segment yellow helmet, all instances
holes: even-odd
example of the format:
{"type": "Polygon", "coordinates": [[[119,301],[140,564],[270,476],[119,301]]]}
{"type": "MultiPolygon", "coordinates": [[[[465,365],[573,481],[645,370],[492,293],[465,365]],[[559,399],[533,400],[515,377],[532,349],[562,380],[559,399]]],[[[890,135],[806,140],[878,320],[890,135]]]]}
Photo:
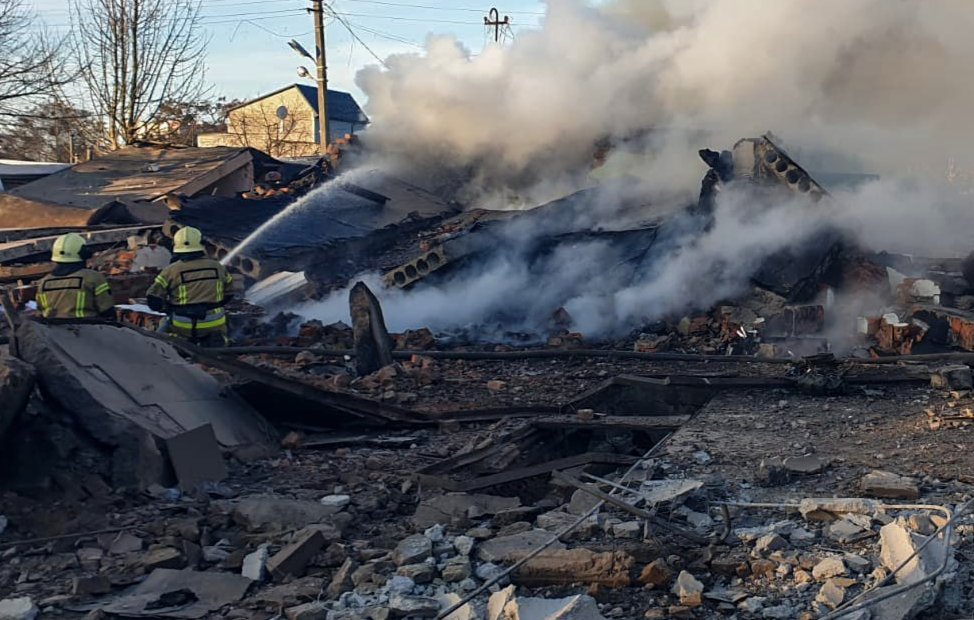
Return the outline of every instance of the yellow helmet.
{"type": "Polygon", "coordinates": [[[193,227],[185,227],[178,230],[174,236],[173,254],[180,254],[200,252],[205,251],[202,242],[202,235],[201,231],[193,227]]]}
{"type": "Polygon", "coordinates": [[[67,233],[57,238],[54,243],[52,249],[51,260],[56,263],[75,263],[84,262],[85,256],[86,241],[79,233],[67,233]]]}

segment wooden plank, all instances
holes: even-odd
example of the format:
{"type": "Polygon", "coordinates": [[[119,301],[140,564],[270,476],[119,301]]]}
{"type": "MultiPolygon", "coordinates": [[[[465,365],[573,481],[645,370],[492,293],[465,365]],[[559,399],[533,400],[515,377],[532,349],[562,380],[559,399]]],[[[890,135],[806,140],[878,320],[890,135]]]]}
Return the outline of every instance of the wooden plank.
{"type": "Polygon", "coordinates": [[[14,283],[23,280],[28,281],[41,278],[50,273],[53,269],[53,264],[47,262],[36,264],[19,266],[0,266],[0,282],[5,283],[14,283]]]}
{"type": "Polygon", "coordinates": [[[251,163],[253,159],[249,151],[243,151],[238,155],[222,163],[215,168],[188,182],[173,191],[189,196],[193,196],[211,185],[220,181],[225,177],[251,163]]]}
{"type": "Polygon", "coordinates": [[[597,417],[590,421],[584,421],[575,416],[558,416],[546,417],[534,420],[530,422],[539,428],[556,429],[589,429],[593,430],[610,429],[641,431],[653,430],[666,431],[676,430],[689,421],[692,417],[686,414],[679,416],[611,416],[597,417]]]}
{"type": "Polygon", "coordinates": [[[626,455],[611,453],[588,452],[574,456],[562,458],[531,466],[507,471],[493,475],[481,477],[462,483],[462,487],[468,491],[478,490],[501,484],[508,483],[540,475],[549,474],[557,470],[568,469],[590,464],[631,465],[640,458],[626,455]]]}

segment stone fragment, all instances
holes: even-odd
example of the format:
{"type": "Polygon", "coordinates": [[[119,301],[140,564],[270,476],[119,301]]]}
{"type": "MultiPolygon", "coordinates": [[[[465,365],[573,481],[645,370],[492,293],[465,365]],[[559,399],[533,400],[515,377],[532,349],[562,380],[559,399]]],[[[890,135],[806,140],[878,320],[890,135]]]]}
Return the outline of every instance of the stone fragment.
{"type": "Polygon", "coordinates": [[[507,383],[503,381],[499,380],[492,380],[487,382],[486,386],[488,390],[495,393],[504,391],[507,387],[507,383]]]}
{"type": "Polygon", "coordinates": [[[586,595],[577,595],[561,599],[531,598],[526,597],[514,598],[505,604],[502,618],[509,620],[605,620],[604,616],[600,613],[598,605],[594,598],[586,595]]]}
{"type": "Polygon", "coordinates": [[[300,529],[314,524],[331,522],[333,516],[339,509],[315,501],[297,500],[271,495],[259,495],[242,498],[233,507],[233,518],[250,531],[265,529],[300,529]]]}
{"type": "Polygon", "coordinates": [[[394,343],[387,330],[379,300],[364,282],[357,282],[349,292],[349,304],[355,350],[356,370],[358,376],[363,377],[393,364],[392,349],[394,343]]]}
{"type": "Polygon", "coordinates": [[[815,533],[803,528],[798,527],[787,535],[792,545],[803,546],[809,544],[818,537],[815,533]]]}
{"type": "Polygon", "coordinates": [[[351,558],[347,558],[333,576],[331,581],[326,589],[326,593],[330,599],[337,599],[345,592],[351,591],[354,586],[352,579],[352,574],[355,570],[357,565],[351,558]]]}
{"type": "Polygon", "coordinates": [[[326,620],[328,616],[328,607],[323,603],[315,601],[285,609],[285,617],[289,620],[326,620]]]}
{"type": "Polygon", "coordinates": [[[399,575],[395,575],[390,579],[388,580],[386,585],[388,588],[390,593],[396,593],[407,594],[413,590],[416,586],[415,582],[411,579],[407,577],[399,575]]]}
{"type": "Polygon", "coordinates": [[[862,539],[873,535],[872,530],[867,530],[847,519],[841,519],[829,524],[826,529],[826,537],[831,540],[842,544],[855,542],[862,539]]]}
{"type": "Polygon", "coordinates": [[[487,605],[486,616],[487,620],[504,620],[505,608],[509,602],[513,600],[515,596],[515,586],[509,586],[493,593],[489,598],[487,605]]]}
{"type": "Polygon", "coordinates": [[[859,498],[804,498],[799,505],[799,511],[807,521],[829,521],[835,519],[837,515],[851,514],[872,515],[883,511],[880,503],[874,500],[859,498]]]}
{"type": "Polygon", "coordinates": [[[611,529],[612,535],[617,538],[626,539],[637,539],[641,538],[643,530],[643,524],[639,521],[629,521],[626,522],[614,524],[611,529]]]}
{"type": "Polygon", "coordinates": [[[103,575],[94,575],[96,576],[76,577],[72,580],[72,594],[79,596],[101,595],[111,593],[111,584],[107,577],[103,575]]]}
{"type": "Polygon", "coordinates": [[[669,583],[673,576],[672,571],[664,558],[658,558],[644,567],[640,574],[638,581],[648,588],[660,588],[665,586],[669,583]]]}
{"type": "Polygon", "coordinates": [[[763,618],[774,620],[792,620],[797,614],[795,608],[788,604],[782,604],[776,606],[764,608],[761,613],[763,618]]]}
{"type": "Polygon", "coordinates": [[[703,487],[703,482],[699,480],[685,479],[667,479],[665,480],[651,480],[645,481],[639,490],[647,504],[651,506],[667,502],[671,502],[690,494],[703,487]]]}
{"type": "Polygon", "coordinates": [[[491,522],[494,527],[505,527],[520,522],[528,522],[533,521],[535,517],[541,513],[541,510],[535,507],[518,507],[498,512],[492,517],[491,522]]]}
{"type": "Polygon", "coordinates": [[[812,574],[815,579],[820,581],[835,577],[843,576],[847,574],[847,568],[842,558],[833,556],[825,559],[816,564],[812,570],[812,574]]]}
{"type": "Polygon", "coordinates": [[[804,455],[806,456],[788,457],[783,460],[783,466],[792,473],[801,474],[813,474],[822,472],[827,467],[827,461],[816,455],[804,455]]]}
{"type": "Polygon", "coordinates": [[[403,539],[397,546],[393,554],[393,560],[397,566],[420,563],[431,557],[432,551],[432,541],[424,535],[416,534],[403,539]]]}
{"type": "Polygon", "coordinates": [[[810,583],[814,581],[812,574],[805,570],[801,569],[797,569],[794,571],[793,578],[794,582],[799,585],[801,584],[810,583]]]}
{"type": "Polygon", "coordinates": [[[267,570],[277,579],[282,579],[287,576],[299,577],[303,575],[308,562],[325,546],[325,539],[319,530],[312,528],[305,528],[294,535],[292,542],[276,553],[267,563],[267,570]]]}
{"type": "Polygon", "coordinates": [[[937,369],[931,376],[931,387],[936,389],[955,390],[970,390],[974,389],[974,378],[970,367],[966,365],[949,365],[937,369]]]}
{"type": "MultiPolygon", "coordinates": [[[[500,536],[485,541],[478,545],[476,556],[481,562],[503,563],[512,563],[518,561],[538,547],[548,542],[553,537],[552,533],[542,530],[532,530],[510,536],[500,536]]],[[[550,545],[549,550],[565,550],[565,545],[559,541],[550,545]]]]}
{"type": "Polygon", "coordinates": [[[788,545],[784,538],[777,534],[772,533],[761,537],[756,541],[754,552],[760,556],[766,555],[772,552],[786,549],[788,545]]]}
{"type": "Polygon", "coordinates": [[[681,604],[688,607],[699,607],[702,603],[702,598],[704,585],[691,574],[685,570],[680,572],[672,588],[672,593],[676,595],[679,599],[681,604]]]}
{"type": "Polygon", "coordinates": [[[914,500],[919,497],[919,488],[914,480],[889,472],[876,470],[865,475],[860,481],[860,487],[864,494],[874,497],[888,499],[897,499],[914,500]]]}
{"type": "Polygon", "coordinates": [[[710,528],[713,524],[713,519],[707,514],[687,509],[683,509],[681,512],[687,520],[688,523],[695,528],[700,529],[705,529],[710,528]]]}
{"type": "Polygon", "coordinates": [[[414,525],[418,528],[425,528],[438,524],[460,524],[464,527],[469,527],[475,521],[497,513],[519,507],[521,503],[517,497],[503,497],[478,494],[456,493],[449,493],[443,495],[430,497],[421,501],[413,518],[414,525]]]}
{"type": "Polygon", "coordinates": [[[526,562],[510,577],[513,583],[529,586],[558,585],[576,583],[597,584],[610,588],[629,587],[631,580],[630,572],[636,562],[632,556],[622,551],[597,553],[583,548],[568,550],[547,549],[526,562]]]}
{"type": "Polygon", "coordinates": [[[766,559],[758,559],[750,562],[750,569],[753,575],[758,577],[765,576],[770,576],[774,574],[777,568],[776,562],[766,559]]]}
{"type": "MultiPolygon", "coordinates": [[[[465,603],[453,612],[443,618],[442,620],[481,620],[481,617],[471,603],[465,603]]],[[[440,605],[441,613],[453,607],[461,602],[461,596],[455,593],[448,593],[437,596],[440,605]]]]}
{"type": "Polygon", "coordinates": [[[474,538],[462,535],[456,537],[453,542],[454,547],[460,555],[467,556],[471,554],[475,544],[474,538]]]}
{"type": "Polygon", "coordinates": [[[408,577],[418,584],[424,584],[432,582],[436,573],[434,566],[425,562],[410,564],[400,566],[397,570],[397,575],[408,577]]]}
{"type": "Polygon", "coordinates": [[[269,552],[266,545],[262,545],[255,551],[249,554],[244,558],[241,571],[242,576],[246,577],[254,581],[261,582],[266,581],[268,574],[267,566],[269,559],[269,552]]]}
{"type": "Polygon", "coordinates": [[[845,554],[843,558],[847,566],[852,570],[858,573],[864,573],[871,568],[872,564],[869,560],[861,556],[854,554],[845,554]]]}
{"type": "Polygon", "coordinates": [[[785,467],[783,462],[780,458],[772,457],[761,460],[755,472],[754,480],[757,485],[764,487],[774,487],[786,485],[790,481],[791,475],[790,471],[785,467]]]}
{"type": "Polygon", "coordinates": [[[141,551],[143,546],[143,540],[127,532],[119,532],[110,542],[108,548],[108,552],[113,555],[122,555],[141,551]]]}
{"type": "Polygon", "coordinates": [[[34,620],[39,615],[40,611],[30,597],[19,597],[0,600],[0,620],[34,620]]]}
{"type": "Polygon", "coordinates": [[[152,550],[143,555],[140,562],[146,569],[149,572],[156,569],[163,568],[179,569],[185,567],[186,563],[185,559],[179,550],[169,547],[165,547],[152,550]]]}
{"type": "Polygon", "coordinates": [[[442,580],[448,583],[453,583],[462,581],[470,577],[472,573],[472,568],[469,559],[465,557],[459,556],[448,561],[441,571],[442,580]]]}
{"type": "Polygon", "coordinates": [[[484,581],[490,581],[496,578],[504,572],[503,568],[495,564],[488,562],[480,564],[476,568],[475,573],[478,578],[484,581]]]}
{"type": "Polygon", "coordinates": [[[600,500],[591,494],[577,488],[573,493],[567,508],[568,512],[576,516],[580,516],[585,514],[598,504],[600,500]]]}
{"type": "Polygon", "coordinates": [[[397,593],[390,596],[389,603],[389,607],[394,617],[427,618],[432,618],[438,615],[440,608],[440,604],[438,600],[434,598],[401,594],[397,593]]]}
{"type": "Polygon", "coordinates": [[[838,586],[834,579],[828,579],[822,586],[816,596],[816,601],[826,606],[831,609],[834,609],[841,605],[845,597],[845,588],[838,586]]]}
{"type": "Polygon", "coordinates": [[[423,535],[430,539],[431,543],[442,543],[445,539],[445,534],[443,526],[440,524],[436,524],[424,530],[423,535]]]}
{"type": "MultiPolygon", "coordinates": [[[[550,532],[559,532],[576,522],[578,517],[567,512],[555,511],[551,511],[538,515],[535,522],[536,527],[547,530],[550,532]]],[[[564,538],[579,539],[587,539],[592,537],[596,533],[599,528],[599,522],[597,516],[593,515],[585,520],[579,525],[568,535],[564,538]]]]}
{"type": "Polygon", "coordinates": [[[320,504],[329,508],[340,510],[348,506],[351,502],[351,498],[349,495],[337,494],[322,497],[319,501],[320,504]]]}

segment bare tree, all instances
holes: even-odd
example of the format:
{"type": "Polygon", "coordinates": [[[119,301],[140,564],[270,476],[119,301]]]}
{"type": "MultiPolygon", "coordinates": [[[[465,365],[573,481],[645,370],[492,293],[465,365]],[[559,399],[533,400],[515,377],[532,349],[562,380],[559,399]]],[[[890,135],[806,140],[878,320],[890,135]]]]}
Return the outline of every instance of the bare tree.
{"type": "Polygon", "coordinates": [[[25,7],[22,0],[0,0],[0,124],[4,125],[28,113],[26,109],[34,106],[42,99],[49,99],[55,90],[70,81],[74,75],[65,72],[63,63],[59,62],[60,43],[36,30],[32,15],[25,7]]]}
{"type": "Polygon", "coordinates": [[[81,65],[81,78],[92,110],[104,120],[109,148],[117,148],[154,132],[160,110],[169,101],[197,101],[205,94],[203,58],[207,42],[200,26],[200,4],[198,0],[71,0],[73,50],[81,65]]]}
{"type": "Polygon", "coordinates": [[[303,133],[301,119],[291,114],[281,119],[264,106],[256,105],[242,110],[233,117],[232,126],[228,126],[227,140],[235,145],[259,149],[274,157],[296,157],[308,155],[309,147],[315,154],[317,147],[310,136],[310,120],[306,121],[303,133]]]}

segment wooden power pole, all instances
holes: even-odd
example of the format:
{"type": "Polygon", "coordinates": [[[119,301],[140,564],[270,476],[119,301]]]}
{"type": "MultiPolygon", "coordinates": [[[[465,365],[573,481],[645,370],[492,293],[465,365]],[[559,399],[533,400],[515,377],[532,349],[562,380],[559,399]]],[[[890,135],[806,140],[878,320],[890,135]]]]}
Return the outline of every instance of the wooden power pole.
{"type": "Polygon", "coordinates": [[[327,152],[329,132],[329,124],[327,106],[327,75],[323,0],[311,0],[314,7],[308,10],[314,15],[316,47],[316,64],[317,98],[319,126],[319,153],[323,155],[327,152]]]}

